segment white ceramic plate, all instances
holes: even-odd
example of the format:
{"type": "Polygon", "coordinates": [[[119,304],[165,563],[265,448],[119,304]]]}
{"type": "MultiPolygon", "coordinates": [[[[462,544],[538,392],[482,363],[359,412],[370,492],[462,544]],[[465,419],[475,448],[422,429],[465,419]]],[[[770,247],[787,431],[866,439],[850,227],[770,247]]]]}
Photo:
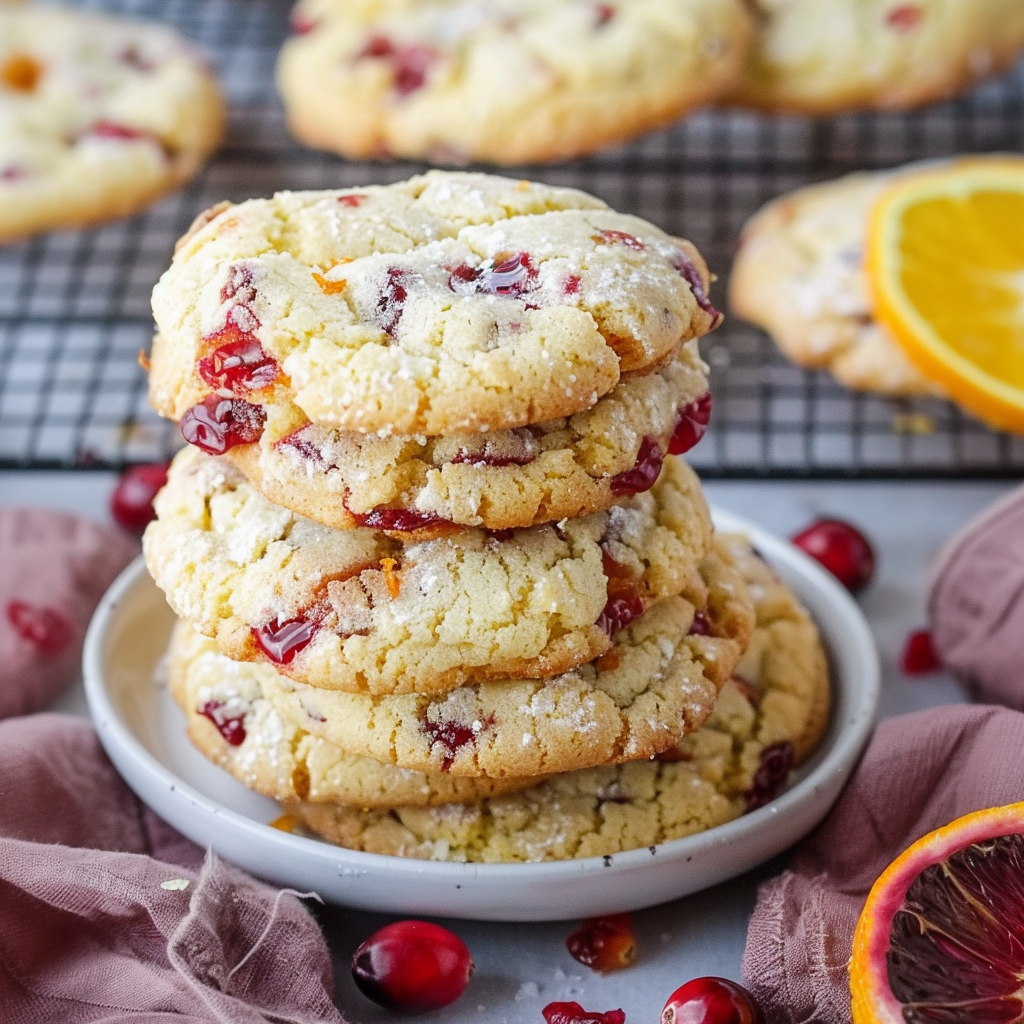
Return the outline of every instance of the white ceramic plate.
{"type": "Polygon", "coordinates": [[[879,693],[879,666],[871,633],[855,602],[829,575],[799,550],[731,514],[715,513],[719,529],[744,532],[811,610],[822,632],[830,656],[835,692],[831,725],[819,752],[797,772],[794,784],[769,805],[720,827],[654,847],[602,857],[549,863],[495,865],[428,862],[351,851],[268,827],[281,812],[275,802],[252,793],[194,751],[186,737],[184,716],[163,688],[154,683],[154,668],[165,649],[174,618],[140,558],[125,570],[100,603],[85,640],[84,683],[92,717],[108,755],[137,795],[180,832],[254,874],[299,891],[314,891],[330,902],[378,912],[513,921],[560,920],[633,910],[678,898],[740,874],[785,850],[820,822],[840,792],[867,739],[875,717],[879,693]]]}

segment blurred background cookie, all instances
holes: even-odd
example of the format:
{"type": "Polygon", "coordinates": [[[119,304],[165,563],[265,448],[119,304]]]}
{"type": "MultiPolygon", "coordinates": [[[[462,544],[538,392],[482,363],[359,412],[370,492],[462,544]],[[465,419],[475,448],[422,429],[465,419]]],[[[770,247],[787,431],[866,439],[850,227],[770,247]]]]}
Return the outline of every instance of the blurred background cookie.
{"type": "Polygon", "coordinates": [[[0,244],[43,230],[86,226],[135,213],[194,176],[220,140],[225,112],[216,81],[199,52],[173,31],[159,25],[71,10],[16,6],[0,10],[0,244]]]}
{"type": "Polygon", "coordinates": [[[491,162],[503,165],[574,158],[666,125],[726,91],[738,78],[750,36],[750,17],[741,0],[474,0],[384,0],[350,3],[345,0],[300,2],[292,18],[297,34],[284,45],[278,66],[278,80],[292,132],[305,143],[356,158],[416,157],[442,163],[491,162]]]}

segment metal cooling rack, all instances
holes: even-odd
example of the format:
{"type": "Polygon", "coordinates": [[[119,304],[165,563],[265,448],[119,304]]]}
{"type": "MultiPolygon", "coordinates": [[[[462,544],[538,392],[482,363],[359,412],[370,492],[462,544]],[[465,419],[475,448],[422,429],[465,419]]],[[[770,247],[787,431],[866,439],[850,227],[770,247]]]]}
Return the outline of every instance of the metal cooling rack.
{"type": "MultiPolygon", "coordinates": [[[[149,411],[138,354],[151,340],[149,293],[194,214],[222,199],[240,200],[280,189],[335,187],[399,180],[422,168],[410,163],[350,163],[303,148],[289,139],[273,84],[273,61],[287,30],[288,0],[110,0],[85,4],[167,21],[212,51],[232,105],[227,144],[204,173],[184,191],[137,217],[95,231],[48,234],[0,253],[0,468],[108,467],[164,458],[181,443],[176,430],[149,411]]],[[[966,151],[1024,151],[1024,67],[956,102],[912,114],[854,115],[831,120],[763,119],[740,113],[701,113],[672,129],[576,164],[525,168],[511,173],[582,188],[694,241],[720,276],[726,276],[740,226],[765,201],[799,185],[853,171],[966,151]]],[[[708,436],[691,456],[705,477],[1006,477],[1024,474],[1024,439],[991,433],[943,401],[892,401],[849,393],[824,374],[800,370],[787,362],[763,333],[731,320],[702,344],[711,368],[716,411],[708,436]]]]}

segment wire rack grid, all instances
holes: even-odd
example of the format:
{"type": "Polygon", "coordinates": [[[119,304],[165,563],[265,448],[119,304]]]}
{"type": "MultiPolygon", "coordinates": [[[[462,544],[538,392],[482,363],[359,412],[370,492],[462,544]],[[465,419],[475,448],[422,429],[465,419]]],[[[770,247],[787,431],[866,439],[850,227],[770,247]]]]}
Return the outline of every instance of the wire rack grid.
{"type": "MultiPolygon", "coordinates": [[[[152,18],[172,24],[210,51],[232,104],[227,143],[193,184],[139,216],[91,231],[50,233],[0,252],[0,468],[114,467],[165,458],[182,443],[174,426],[159,420],[146,404],[144,374],[137,361],[151,340],[150,292],[194,214],[223,199],[238,200],[283,189],[338,187],[399,180],[423,168],[407,162],[353,163],[307,149],[290,140],[273,83],[273,61],[287,30],[288,0],[87,0],[83,5],[152,18]]],[[[736,112],[704,111],[661,133],[573,164],[518,168],[512,174],[579,187],[694,241],[720,276],[726,278],[741,225],[762,203],[794,187],[861,168],[878,168],[960,152],[1024,151],[1024,71],[1023,67],[959,100],[914,113],[858,114],[829,119],[763,118],[736,112]]],[[[1024,474],[1024,440],[990,432],[947,403],[934,400],[892,401],[848,392],[826,375],[791,366],[764,334],[733,319],[701,344],[712,371],[715,411],[709,435],[690,457],[704,477],[1010,477],[1024,474]]]]}

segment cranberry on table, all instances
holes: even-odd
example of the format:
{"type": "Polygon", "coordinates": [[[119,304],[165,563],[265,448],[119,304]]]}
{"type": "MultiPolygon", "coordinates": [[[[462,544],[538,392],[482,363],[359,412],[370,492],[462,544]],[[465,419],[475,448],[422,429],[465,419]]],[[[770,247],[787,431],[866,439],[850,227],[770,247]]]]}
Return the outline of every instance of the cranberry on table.
{"type": "Polygon", "coordinates": [[[117,523],[131,532],[141,533],[154,517],[153,500],[157,492],[167,483],[168,463],[131,466],[122,474],[110,498],[110,512],[117,523]]]}
{"type": "Polygon", "coordinates": [[[853,593],[860,591],[871,581],[875,569],[875,557],[871,544],[857,528],[842,520],[822,517],[791,538],[793,543],[819,562],[853,593]]]}
{"type": "Polygon", "coordinates": [[[579,929],[571,934],[566,941],[567,950],[574,959],[600,973],[607,973],[628,967],[635,960],[636,948],[629,914],[616,914],[604,917],[585,920],[579,929]]]}
{"type": "Polygon", "coordinates": [[[362,993],[382,1007],[410,1014],[421,1013],[447,1006],[459,997],[465,989],[474,966],[469,950],[459,938],[446,928],[426,921],[408,920],[390,924],[373,933],[352,955],[352,973],[355,983],[362,993]]]}
{"type": "Polygon", "coordinates": [[[942,666],[934,647],[932,634],[927,629],[919,629],[912,632],[907,636],[900,660],[900,666],[903,673],[907,675],[922,675],[938,671],[942,666]]]}
{"type": "Polygon", "coordinates": [[[625,1024],[625,1014],[620,1008],[601,1012],[597,1011],[587,1011],[578,1002],[572,1001],[565,1002],[552,1002],[543,1008],[542,1013],[546,1024],[625,1024]]]}
{"type": "Polygon", "coordinates": [[[764,1018],[752,994],[738,984],[727,979],[716,977],[703,977],[689,981],[672,993],[665,1005],[660,1018],[661,1024],[764,1024],[764,1018]]]}

